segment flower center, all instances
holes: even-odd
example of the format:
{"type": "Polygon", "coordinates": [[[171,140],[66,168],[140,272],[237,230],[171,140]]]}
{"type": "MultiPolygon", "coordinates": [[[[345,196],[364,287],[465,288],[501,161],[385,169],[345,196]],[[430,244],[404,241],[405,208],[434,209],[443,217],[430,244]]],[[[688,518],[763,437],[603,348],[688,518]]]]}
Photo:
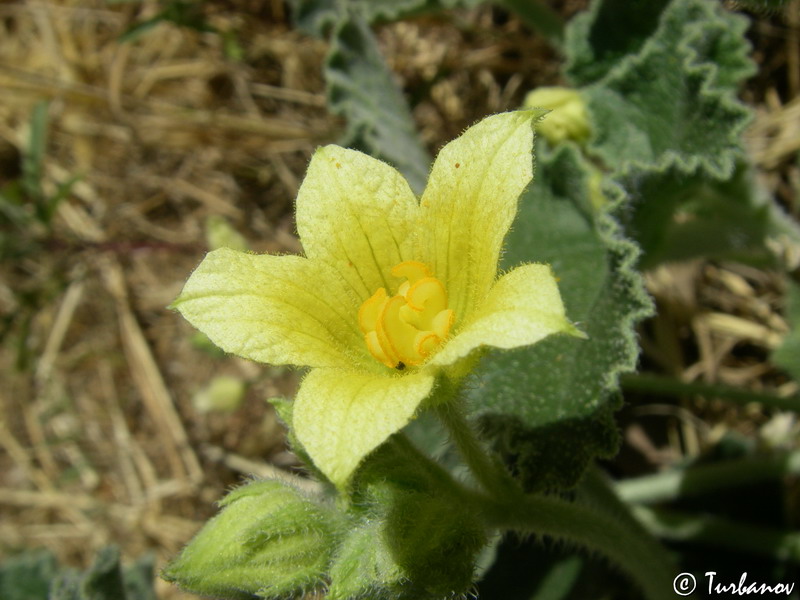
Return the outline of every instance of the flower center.
{"type": "Polygon", "coordinates": [[[423,363],[427,358],[446,338],[454,322],[454,311],[448,308],[447,293],[442,283],[433,276],[428,266],[418,261],[405,261],[395,266],[390,272],[394,277],[406,279],[399,287],[396,295],[390,297],[385,288],[380,288],[361,305],[358,314],[359,325],[365,336],[366,345],[374,358],[389,367],[399,369],[423,363]]]}

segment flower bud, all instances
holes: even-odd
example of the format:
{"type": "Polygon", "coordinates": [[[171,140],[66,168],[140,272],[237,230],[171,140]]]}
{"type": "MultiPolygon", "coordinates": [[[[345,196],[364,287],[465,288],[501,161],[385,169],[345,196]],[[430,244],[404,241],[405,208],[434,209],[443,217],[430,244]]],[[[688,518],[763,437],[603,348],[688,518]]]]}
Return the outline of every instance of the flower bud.
{"type": "Polygon", "coordinates": [[[537,125],[537,132],[544,136],[551,144],[557,144],[566,140],[570,140],[581,143],[588,139],[591,132],[586,104],[579,92],[573,89],[562,87],[541,87],[529,92],[524,101],[525,107],[545,108],[552,110],[537,125]]]}
{"type": "Polygon", "coordinates": [[[264,598],[280,598],[321,587],[335,543],[337,522],[333,512],[308,498],[288,484],[275,480],[252,482],[231,492],[219,503],[223,511],[205,525],[161,575],[195,594],[228,598],[249,598],[255,595],[264,598]]]}

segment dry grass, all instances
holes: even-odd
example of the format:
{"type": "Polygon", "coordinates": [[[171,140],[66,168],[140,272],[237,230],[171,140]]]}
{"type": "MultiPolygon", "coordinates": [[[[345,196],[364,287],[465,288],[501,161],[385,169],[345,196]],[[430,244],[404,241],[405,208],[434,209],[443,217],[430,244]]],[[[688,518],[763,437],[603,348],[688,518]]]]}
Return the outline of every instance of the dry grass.
{"type": "MultiPolygon", "coordinates": [[[[0,183],[19,177],[19,156],[27,144],[33,106],[49,100],[50,138],[45,159],[44,185],[51,192],[74,174],[81,177],[57,212],[52,232],[29,231],[16,260],[0,265],[0,314],[11,317],[0,348],[0,448],[0,556],[31,545],[52,548],[67,564],[86,565],[100,545],[119,543],[128,559],[153,549],[161,562],[176,553],[213,511],[213,501],[249,473],[271,474],[297,465],[284,446],[282,430],[263,398],[294,392],[297,376],[293,371],[265,368],[234,358],[218,359],[191,345],[192,328],[166,308],[205,251],[204,224],[211,215],[225,216],[258,251],[297,252],[291,204],[313,148],[336,138],[343,124],[326,112],[321,71],[326,45],[291,30],[281,1],[207,2],[207,20],[222,31],[236,31],[245,56],[239,62],[225,58],[222,36],[161,24],[128,44],[117,40],[129,27],[158,13],[158,3],[112,4],[97,0],[17,1],[0,5],[0,183]],[[217,374],[230,374],[250,382],[244,406],[230,414],[202,414],[192,406],[191,396],[217,374]]],[[[482,115],[516,106],[529,88],[558,81],[557,56],[515,21],[485,8],[383,27],[379,33],[389,61],[409,91],[430,88],[413,110],[424,139],[433,150],[482,115]]],[[[773,275],[699,265],[652,274],[653,291],[687,289],[688,302],[666,312],[649,354],[679,376],[757,386],[778,381],[764,362],[738,359],[732,349],[746,343],[767,350],[787,331],[773,275]],[[679,355],[688,335],[700,350],[692,359],[679,355]]],[[[798,171],[790,159],[796,154],[800,114],[795,80],[790,94],[768,90],[751,137],[755,155],[775,193],[796,210],[798,171]]],[[[181,597],[171,586],[158,584],[163,598],[181,597]]],[[[561,9],[570,14],[586,2],[563,2],[561,9]]]]}

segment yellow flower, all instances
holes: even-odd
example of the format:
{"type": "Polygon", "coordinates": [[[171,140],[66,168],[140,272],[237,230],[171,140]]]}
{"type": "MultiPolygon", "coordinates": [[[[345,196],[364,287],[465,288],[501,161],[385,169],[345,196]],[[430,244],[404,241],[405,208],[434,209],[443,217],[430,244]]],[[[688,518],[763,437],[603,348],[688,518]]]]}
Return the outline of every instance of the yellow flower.
{"type": "Polygon", "coordinates": [[[362,459],[411,420],[422,402],[431,396],[441,376],[459,377],[470,355],[481,346],[512,348],[532,344],[553,333],[581,334],[566,318],[555,280],[548,265],[526,264],[498,277],[497,267],[503,239],[516,213],[518,197],[532,178],[533,123],[543,112],[530,110],[498,114],[481,121],[442,149],[432,168],[427,188],[419,201],[397,170],[364,154],[332,145],[320,148],[313,156],[296,202],[296,221],[305,256],[258,255],[222,248],[209,253],[190,278],[174,306],[223,350],[261,362],[310,366],[295,399],[293,422],[297,437],[320,470],[339,486],[344,486],[362,459]]]}

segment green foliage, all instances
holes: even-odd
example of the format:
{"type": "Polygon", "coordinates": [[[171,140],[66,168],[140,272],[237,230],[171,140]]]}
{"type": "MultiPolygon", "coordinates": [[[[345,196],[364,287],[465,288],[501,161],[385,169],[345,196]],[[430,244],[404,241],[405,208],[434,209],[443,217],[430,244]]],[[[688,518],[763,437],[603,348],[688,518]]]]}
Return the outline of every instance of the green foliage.
{"type": "MultiPolygon", "coordinates": [[[[52,195],[47,194],[43,185],[45,155],[47,150],[49,122],[48,116],[49,102],[40,102],[34,108],[31,115],[29,136],[21,157],[21,175],[19,179],[10,181],[0,188],[0,224],[7,224],[23,233],[27,233],[34,229],[40,237],[43,231],[48,231],[59,203],[66,198],[79,178],[74,177],[60,184],[52,195]]],[[[4,232],[0,241],[0,257],[14,251],[15,242],[4,232]]]]}
{"type": "Polygon", "coordinates": [[[717,259],[735,260],[762,266],[771,266],[776,262],[774,252],[767,244],[767,240],[800,239],[800,229],[782,213],[769,196],[756,182],[753,170],[744,162],[740,160],[730,178],[722,180],[701,173],[689,178],[676,165],[662,171],[650,170],[632,172],[620,177],[619,182],[629,193],[631,199],[624,218],[628,230],[641,245],[643,252],[641,267],[646,268],[665,262],[690,259],[699,256],[717,259]]]}
{"type": "Polygon", "coordinates": [[[421,145],[407,104],[379,52],[375,38],[364,19],[355,13],[339,21],[333,32],[330,52],[325,64],[325,74],[328,86],[327,93],[330,110],[345,117],[348,123],[342,145],[364,151],[391,164],[404,174],[415,191],[420,193],[427,178],[430,158],[421,145]]]}
{"type": "Polygon", "coordinates": [[[714,0],[681,0],[625,3],[629,10],[621,11],[620,0],[595,1],[590,11],[571,22],[567,36],[567,75],[580,87],[592,118],[593,137],[586,151],[602,160],[631,199],[621,217],[628,231],[643,247],[642,267],[648,268],[665,261],[687,259],[699,256],[739,260],[759,265],[776,263],[769,241],[782,237],[800,242],[800,229],[789,221],[756,184],[741,147],[741,134],[750,118],[750,110],[736,99],[740,83],[755,71],[744,34],[749,21],[725,10],[714,0]]]}
{"type": "Polygon", "coordinates": [[[55,557],[49,552],[43,551],[34,551],[11,557],[0,564],[0,598],[7,600],[46,600],[51,583],[58,571],[58,567],[55,557]]]}
{"type": "Polygon", "coordinates": [[[634,369],[638,352],[633,325],[651,312],[651,304],[633,267],[637,254],[636,247],[622,237],[618,225],[606,210],[595,211],[590,196],[591,168],[571,144],[550,152],[541,142],[537,146],[537,173],[533,185],[523,197],[515,225],[508,237],[504,263],[508,267],[526,261],[550,262],[557,277],[567,313],[590,338],[584,341],[555,335],[532,347],[488,355],[467,390],[475,415],[480,416],[485,436],[510,460],[528,490],[572,487],[593,457],[614,455],[619,440],[612,416],[617,407],[618,373],[634,369]]]}
{"type": "Polygon", "coordinates": [[[786,314],[788,320],[792,327],[779,348],[772,353],[771,360],[793,377],[795,381],[800,382],[800,284],[789,280],[786,314]]]}
{"type": "Polygon", "coordinates": [[[153,584],[153,557],[148,554],[123,570],[120,564],[119,551],[114,547],[107,547],[99,551],[92,566],[84,573],[71,569],[60,569],[51,553],[44,551],[37,551],[10,558],[0,565],[0,597],[4,600],[156,600],[153,584]]]}
{"type": "Polygon", "coordinates": [[[22,284],[13,289],[17,306],[16,310],[0,316],[0,342],[12,338],[17,350],[17,368],[24,370],[31,363],[33,348],[28,342],[29,329],[35,313],[63,289],[63,265],[54,264],[63,259],[63,255],[47,252],[49,244],[54,242],[53,229],[53,220],[59,204],[67,198],[73,186],[79,180],[76,176],[58,184],[55,190],[49,190],[44,182],[49,123],[48,115],[49,103],[41,102],[34,106],[30,119],[28,139],[20,154],[20,176],[5,183],[0,187],[0,261],[19,261],[33,256],[39,271],[22,284]]]}
{"type": "Polygon", "coordinates": [[[321,587],[340,524],[333,510],[279,480],[251,482],[230,492],[220,503],[221,512],[206,524],[161,575],[194,593],[234,599],[267,598],[280,598],[321,587]]]}
{"type": "MultiPolygon", "coordinates": [[[[633,30],[627,39],[629,47],[640,45],[638,51],[607,61],[607,71],[584,90],[593,118],[595,136],[590,148],[612,169],[623,172],[635,168],[653,168],[661,170],[675,164],[687,173],[700,169],[717,177],[726,178],[732,172],[734,159],[740,150],[740,135],[749,118],[749,111],[735,99],[736,86],[754,70],[747,56],[749,49],[743,35],[748,21],[722,10],[716,3],[706,0],[673,0],[659,16],[658,27],[645,41],[633,30]]],[[[597,69],[626,36],[616,39],[602,38],[586,57],[586,48],[573,48],[572,64],[576,65],[592,56],[600,57],[599,64],[591,64],[590,69],[597,69]]],[[[585,72],[573,67],[573,80],[586,82],[585,72]]],[[[658,3],[647,3],[648,18],[641,22],[652,21],[651,13],[658,3]]],[[[593,27],[601,27],[605,13],[601,10],[593,27]]]]}

